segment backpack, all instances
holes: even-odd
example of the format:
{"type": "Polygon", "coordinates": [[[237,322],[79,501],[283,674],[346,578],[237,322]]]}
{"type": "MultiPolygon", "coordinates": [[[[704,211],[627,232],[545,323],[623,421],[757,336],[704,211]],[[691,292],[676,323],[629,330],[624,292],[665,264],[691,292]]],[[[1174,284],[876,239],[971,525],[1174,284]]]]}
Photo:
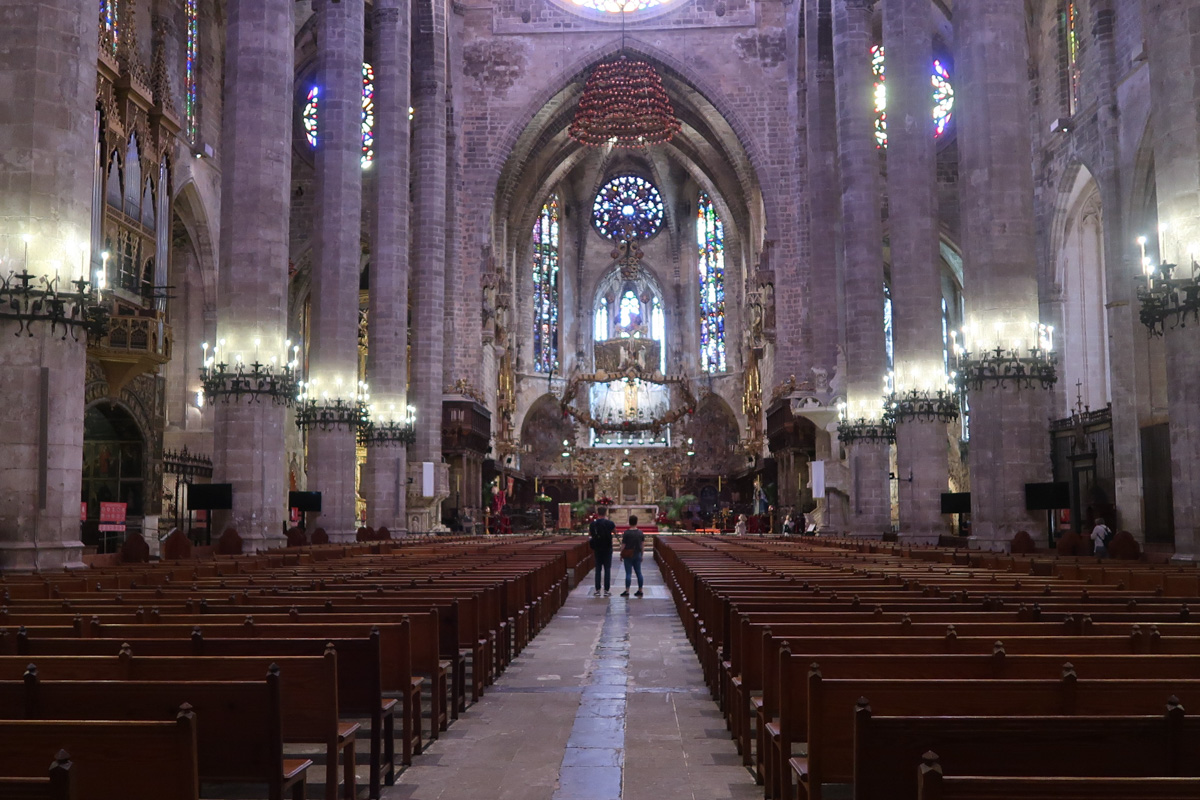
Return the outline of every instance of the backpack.
{"type": "Polygon", "coordinates": [[[1106,524],[1104,527],[1103,541],[1106,549],[1114,537],[1113,531],[1106,524]]]}

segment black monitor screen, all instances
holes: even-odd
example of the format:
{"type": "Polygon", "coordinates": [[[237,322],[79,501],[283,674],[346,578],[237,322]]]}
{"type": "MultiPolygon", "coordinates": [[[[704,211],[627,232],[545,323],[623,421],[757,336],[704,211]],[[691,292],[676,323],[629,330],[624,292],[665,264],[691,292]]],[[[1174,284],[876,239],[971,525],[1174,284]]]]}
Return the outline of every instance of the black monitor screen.
{"type": "Polygon", "coordinates": [[[192,484],[188,486],[187,497],[187,510],[229,510],[233,508],[232,495],[232,484],[225,483],[221,484],[192,484]]]}
{"type": "Polygon", "coordinates": [[[1047,482],[1043,483],[1025,483],[1026,505],[1026,510],[1048,510],[1070,508],[1070,491],[1068,482],[1047,482]]]}
{"type": "Polygon", "coordinates": [[[941,493],[941,514],[959,514],[971,512],[970,497],[970,492],[962,492],[958,493],[941,493]]]}
{"type": "Polygon", "coordinates": [[[288,494],[288,506],[303,512],[320,512],[322,509],[322,497],[321,492],[307,492],[293,491],[288,494]]]}

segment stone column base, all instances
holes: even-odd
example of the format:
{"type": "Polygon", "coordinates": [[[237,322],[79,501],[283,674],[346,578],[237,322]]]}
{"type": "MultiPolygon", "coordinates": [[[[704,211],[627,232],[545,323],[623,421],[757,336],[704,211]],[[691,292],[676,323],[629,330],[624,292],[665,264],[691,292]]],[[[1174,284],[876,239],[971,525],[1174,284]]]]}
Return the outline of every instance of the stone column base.
{"type": "Polygon", "coordinates": [[[84,546],[81,541],[69,541],[53,544],[25,542],[0,542],[0,572],[23,572],[50,571],[85,568],[82,558],[84,546]]]}

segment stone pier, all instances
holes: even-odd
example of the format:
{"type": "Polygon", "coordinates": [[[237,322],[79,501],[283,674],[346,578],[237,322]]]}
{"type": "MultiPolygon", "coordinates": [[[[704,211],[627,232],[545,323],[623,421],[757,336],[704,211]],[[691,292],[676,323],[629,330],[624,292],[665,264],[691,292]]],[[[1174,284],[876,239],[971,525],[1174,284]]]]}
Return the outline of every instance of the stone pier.
{"type": "MultiPolygon", "coordinates": [[[[1023,356],[1037,340],[1039,305],[1034,227],[1032,167],[1028,166],[1031,149],[1028,43],[1023,0],[993,0],[956,6],[954,18],[957,56],[956,107],[960,161],[960,193],[964,271],[970,278],[965,321],[972,358],[991,348],[1018,349],[1023,356]]],[[[1037,542],[1046,542],[1045,511],[1025,511],[1025,483],[1050,481],[1051,470],[1047,425],[1053,393],[1039,384],[1023,387],[1013,382],[984,381],[969,392],[972,433],[969,460],[972,485],[972,533],[984,549],[1005,549],[1019,530],[1027,530],[1037,542]]]]}
{"type": "MultiPolygon", "coordinates": [[[[1159,248],[1162,264],[1176,264],[1175,278],[1191,278],[1193,264],[1200,260],[1200,115],[1200,8],[1194,4],[1152,0],[1146,3],[1145,20],[1146,44],[1149,61],[1152,117],[1151,121],[1159,226],[1159,248]]],[[[1172,485],[1176,555],[1182,559],[1194,560],[1200,548],[1200,399],[1200,327],[1171,319],[1165,323],[1172,485]]]]}
{"type": "MultiPolygon", "coordinates": [[[[887,169],[894,344],[895,390],[902,397],[930,399],[947,388],[947,372],[943,354],[942,297],[935,198],[935,147],[930,77],[933,52],[927,0],[888,0],[883,6],[888,132],[887,169]]],[[[949,531],[948,518],[940,513],[940,495],[948,490],[949,472],[947,427],[944,421],[906,418],[896,420],[900,532],[922,539],[933,539],[949,531]]]]}
{"type": "MultiPolygon", "coordinates": [[[[232,0],[228,3],[221,147],[222,187],[217,336],[220,357],[232,365],[234,355],[249,361],[257,354],[265,362],[273,355],[285,359],[288,271],[293,63],[292,6],[291,0],[232,0]]],[[[286,517],[285,425],[288,421],[285,405],[255,398],[227,396],[215,400],[214,429],[214,482],[233,484],[233,514],[223,515],[242,537],[247,550],[283,545],[282,524],[286,517]]]]}
{"type": "MultiPolygon", "coordinates": [[[[883,409],[883,381],[888,367],[885,348],[882,231],[880,219],[880,161],[873,134],[873,88],[870,80],[871,0],[837,0],[833,15],[833,40],[837,109],[838,148],[842,195],[847,371],[845,384],[849,417],[880,423],[883,409]]],[[[869,439],[850,444],[851,490],[851,529],[854,534],[879,535],[890,529],[889,443],[880,439],[869,439]]]]}
{"type": "MultiPolygon", "coordinates": [[[[402,418],[407,405],[407,316],[408,312],[409,152],[410,127],[408,116],[410,101],[411,12],[409,0],[376,0],[374,14],[375,60],[374,203],[371,233],[371,261],[367,379],[371,389],[374,416],[380,423],[402,418]]],[[[387,527],[393,535],[406,531],[407,447],[397,444],[368,445],[367,461],[362,476],[362,489],[366,502],[369,527],[387,527]]]]}
{"type": "MultiPolygon", "coordinates": [[[[82,249],[91,238],[92,189],[96,147],[96,71],[98,38],[96,6],[61,0],[9,3],[0,10],[0,26],[6,41],[0,49],[0,83],[5,89],[0,106],[0,274],[27,271],[37,277],[31,285],[42,286],[42,276],[53,279],[57,271],[60,290],[82,270],[82,249]]],[[[78,328],[52,330],[47,322],[33,321],[25,335],[16,319],[0,318],[0,406],[6,410],[3,441],[4,468],[0,473],[0,570],[42,570],[81,567],[80,516],[82,468],[86,332],[78,328]]]]}
{"type": "MultiPolygon", "coordinates": [[[[359,277],[361,257],[362,166],[362,67],[364,47],[364,0],[319,0],[315,5],[319,69],[318,132],[315,163],[317,188],[311,302],[309,357],[310,396],[319,405],[335,397],[353,405],[358,385],[359,277]]],[[[356,452],[355,427],[341,424],[325,430],[311,427],[308,432],[307,489],[322,492],[322,511],[308,518],[309,529],[324,528],[331,541],[353,540],[355,529],[355,486],[356,452]]]]}

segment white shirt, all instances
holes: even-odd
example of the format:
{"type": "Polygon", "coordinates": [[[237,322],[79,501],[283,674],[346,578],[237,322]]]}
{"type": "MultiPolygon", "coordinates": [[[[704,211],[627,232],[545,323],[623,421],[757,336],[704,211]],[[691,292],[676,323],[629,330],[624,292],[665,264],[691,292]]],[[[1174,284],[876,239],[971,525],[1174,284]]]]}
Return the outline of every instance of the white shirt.
{"type": "Polygon", "coordinates": [[[1090,537],[1096,546],[1105,546],[1105,538],[1107,531],[1107,526],[1103,524],[1099,524],[1094,527],[1090,537]]]}

